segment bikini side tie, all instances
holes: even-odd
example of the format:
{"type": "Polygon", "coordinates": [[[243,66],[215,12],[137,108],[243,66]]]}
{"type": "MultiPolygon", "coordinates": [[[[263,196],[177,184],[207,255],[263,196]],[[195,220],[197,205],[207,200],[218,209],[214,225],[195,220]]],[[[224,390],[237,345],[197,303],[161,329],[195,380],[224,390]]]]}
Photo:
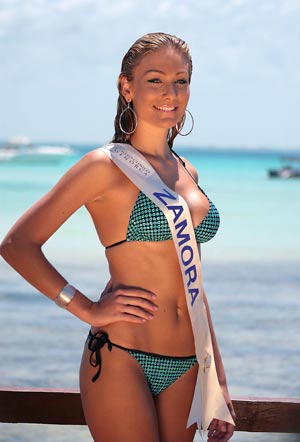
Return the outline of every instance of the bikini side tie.
{"type": "Polygon", "coordinates": [[[92,382],[96,382],[100,375],[102,366],[102,363],[100,350],[107,344],[108,350],[111,351],[112,349],[112,344],[106,332],[99,331],[94,336],[89,330],[88,341],[88,349],[91,351],[90,358],[89,358],[91,366],[98,367],[96,374],[92,378],[92,382]]]}

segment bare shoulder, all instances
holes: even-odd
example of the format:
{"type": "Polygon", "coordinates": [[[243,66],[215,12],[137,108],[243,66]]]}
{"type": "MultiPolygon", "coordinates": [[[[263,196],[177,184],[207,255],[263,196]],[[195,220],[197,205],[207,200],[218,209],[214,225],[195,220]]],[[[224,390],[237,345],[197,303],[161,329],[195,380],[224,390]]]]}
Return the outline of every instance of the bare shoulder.
{"type": "Polygon", "coordinates": [[[102,147],[100,147],[90,151],[83,156],[76,164],[77,168],[82,169],[88,168],[91,171],[95,170],[99,172],[100,170],[103,172],[107,171],[110,172],[113,167],[113,163],[109,158],[104,151],[102,147]]]}
{"type": "Polygon", "coordinates": [[[187,160],[186,158],[182,157],[180,158],[185,162],[185,166],[188,171],[192,176],[197,183],[198,183],[198,172],[194,165],[187,160]]]}
{"type": "Polygon", "coordinates": [[[111,186],[118,177],[118,169],[100,146],[99,148],[90,151],[83,156],[66,174],[63,178],[63,181],[68,180],[75,181],[79,180],[84,185],[88,187],[93,186],[96,191],[95,184],[98,189],[105,190],[105,188],[111,186]]]}
{"type": "Polygon", "coordinates": [[[70,213],[78,208],[91,202],[97,200],[104,198],[107,193],[112,188],[118,185],[120,181],[120,172],[105,153],[102,148],[98,148],[91,151],[86,154],[80,159],[68,170],[65,173],[49,192],[40,201],[36,207],[47,204],[47,206],[55,207],[59,204],[69,209],[63,211],[70,213]]]}

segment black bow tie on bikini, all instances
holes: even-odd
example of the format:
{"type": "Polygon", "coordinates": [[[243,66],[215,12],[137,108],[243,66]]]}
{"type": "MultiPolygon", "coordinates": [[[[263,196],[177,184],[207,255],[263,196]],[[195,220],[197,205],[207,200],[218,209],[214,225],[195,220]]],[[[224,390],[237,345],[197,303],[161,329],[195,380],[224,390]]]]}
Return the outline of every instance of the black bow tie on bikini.
{"type": "Polygon", "coordinates": [[[102,363],[100,350],[107,344],[108,350],[111,351],[113,346],[109,338],[107,333],[102,331],[97,332],[94,336],[90,330],[87,339],[88,344],[88,348],[91,352],[90,357],[90,364],[94,367],[98,367],[96,374],[92,378],[92,382],[96,382],[100,375],[102,366],[102,363]]]}

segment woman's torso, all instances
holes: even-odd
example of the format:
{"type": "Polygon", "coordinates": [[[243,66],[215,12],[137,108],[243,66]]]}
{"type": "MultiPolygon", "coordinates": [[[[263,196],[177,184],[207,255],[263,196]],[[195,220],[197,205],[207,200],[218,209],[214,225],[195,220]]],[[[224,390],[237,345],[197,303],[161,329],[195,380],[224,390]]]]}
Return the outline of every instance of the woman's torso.
{"type": "MultiPolygon", "coordinates": [[[[180,268],[175,248],[172,240],[144,241],[126,241],[121,244],[106,250],[106,254],[112,281],[113,289],[128,287],[140,288],[154,292],[157,296],[158,311],[154,314],[154,318],[143,324],[134,324],[123,321],[111,324],[101,329],[108,332],[112,341],[129,348],[134,348],[155,353],[174,355],[190,355],[194,353],[194,344],[193,335],[186,303],[180,268]]],[[[106,246],[119,242],[126,238],[131,214],[140,193],[139,189],[113,164],[111,164],[111,182],[104,194],[87,206],[93,220],[101,242],[106,246]]],[[[189,207],[194,227],[198,226],[205,218],[210,208],[210,203],[204,193],[199,190],[195,182],[180,163],[174,158],[167,164],[153,161],[152,164],[164,182],[171,188],[184,197],[189,207]]]]}

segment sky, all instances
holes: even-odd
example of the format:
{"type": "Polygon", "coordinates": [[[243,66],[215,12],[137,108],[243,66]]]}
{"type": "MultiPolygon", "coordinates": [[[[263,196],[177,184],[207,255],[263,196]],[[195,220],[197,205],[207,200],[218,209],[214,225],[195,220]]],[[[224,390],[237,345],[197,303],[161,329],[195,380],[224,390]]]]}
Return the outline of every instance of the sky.
{"type": "Polygon", "coordinates": [[[102,144],[112,138],[117,96],[116,84],[122,57],[135,40],[146,33],[160,31],[177,35],[187,41],[191,50],[194,67],[189,108],[195,118],[195,128],[189,136],[178,139],[176,145],[228,147],[300,149],[300,0],[181,0],[147,0],[0,0],[0,139],[5,140],[18,135],[26,135],[34,141],[65,142],[84,144],[102,144]]]}

